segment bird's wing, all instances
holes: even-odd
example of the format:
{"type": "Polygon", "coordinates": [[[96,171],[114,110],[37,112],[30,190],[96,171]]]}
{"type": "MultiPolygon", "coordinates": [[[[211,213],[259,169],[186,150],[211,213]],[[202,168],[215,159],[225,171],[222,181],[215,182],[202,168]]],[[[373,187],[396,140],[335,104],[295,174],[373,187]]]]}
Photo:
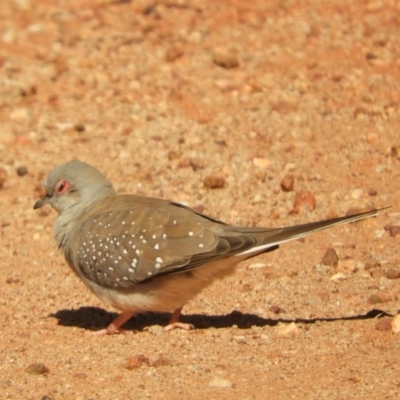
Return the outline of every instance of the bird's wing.
{"type": "Polygon", "coordinates": [[[94,214],[81,225],[79,236],[80,240],[76,245],[76,258],[74,262],[88,279],[102,286],[127,288],[156,276],[185,271],[195,268],[217,258],[221,258],[244,251],[257,244],[256,236],[246,233],[224,234],[226,225],[210,218],[202,216],[184,207],[165,202],[162,207],[139,205],[131,206],[129,210],[112,209],[94,214]]]}

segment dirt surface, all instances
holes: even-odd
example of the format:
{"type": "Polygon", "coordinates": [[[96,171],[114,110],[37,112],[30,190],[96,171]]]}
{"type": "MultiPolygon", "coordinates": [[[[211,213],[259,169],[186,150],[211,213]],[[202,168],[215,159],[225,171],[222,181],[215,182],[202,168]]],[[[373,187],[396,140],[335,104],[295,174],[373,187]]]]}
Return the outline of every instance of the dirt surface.
{"type": "Polygon", "coordinates": [[[399,399],[400,336],[391,332],[392,317],[400,307],[400,255],[400,211],[400,9],[398,1],[223,1],[2,0],[0,7],[0,258],[1,272],[0,399],[8,399],[340,399],[399,399]],[[344,214],[353,209],[392,206],[376,218],[331,229],[282,246],[279,250],[245,262],[234,276],[215,283],[184,308],[182,321],[195,324],[196,330],[163,332],[169,315],[142,315],[127,324],[134,334],[90,337],[84,331],[104,327],[117,315],[92,295],[68,268],[51,235],[56,213],[49,209],[33,211],[34,201],[40,196],[43,177],[56,165],[74,158],[88,161],[107,175],[120,193],[137,193],[179,201],[235,225],[286,226],[344,214]],[[339,259],[337,266],[321,265],[326,249],[333,247],[339,259]]]}

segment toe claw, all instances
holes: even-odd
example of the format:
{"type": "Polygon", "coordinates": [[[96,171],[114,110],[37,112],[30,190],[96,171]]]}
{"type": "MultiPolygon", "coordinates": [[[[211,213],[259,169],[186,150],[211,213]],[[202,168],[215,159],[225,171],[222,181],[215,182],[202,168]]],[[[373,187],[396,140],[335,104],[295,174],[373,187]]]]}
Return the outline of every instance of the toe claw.
{"type": "Polygon", "coordinates": [[[174,322],[167,325],[164,329],[168,332],[174,329],[178,328],[186,330],[189,330],[194,329],[194,325],[185,323],[178,322],[174,322]]]}

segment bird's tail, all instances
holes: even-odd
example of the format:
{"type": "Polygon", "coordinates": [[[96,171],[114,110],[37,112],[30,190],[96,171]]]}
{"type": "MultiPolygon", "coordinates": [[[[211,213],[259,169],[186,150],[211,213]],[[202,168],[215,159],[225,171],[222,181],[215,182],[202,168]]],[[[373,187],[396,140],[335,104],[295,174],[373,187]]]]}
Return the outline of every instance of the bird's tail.
{"type": "Polygon", "coordinates": [[[262,229],[264,228],[240,228],[240,233],[256,234],[260,244],[241,253],[237,254],[237,256],[247,258],[265,252],[270,251],[278,247],[280,244],[303,237],[311,233],[325,229],[332,226],[353,222],[375,216],[388,207],[380,209],[375,209],[368,211],[351,215],[325,220],[299,225],[280,228],[262,229]]]}

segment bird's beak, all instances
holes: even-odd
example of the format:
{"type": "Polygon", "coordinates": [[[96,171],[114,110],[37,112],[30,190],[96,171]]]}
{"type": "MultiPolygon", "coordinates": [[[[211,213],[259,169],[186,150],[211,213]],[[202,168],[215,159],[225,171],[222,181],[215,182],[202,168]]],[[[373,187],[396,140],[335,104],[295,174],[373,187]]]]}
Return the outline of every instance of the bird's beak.
{"type": "Polygon", "coordinates": [[[47,194],[46,195],[35,202],[33,209],[35,210],[39,208],[40,208],[46,204],[49,204],[51,200],[51,196],[47,194]]]}

